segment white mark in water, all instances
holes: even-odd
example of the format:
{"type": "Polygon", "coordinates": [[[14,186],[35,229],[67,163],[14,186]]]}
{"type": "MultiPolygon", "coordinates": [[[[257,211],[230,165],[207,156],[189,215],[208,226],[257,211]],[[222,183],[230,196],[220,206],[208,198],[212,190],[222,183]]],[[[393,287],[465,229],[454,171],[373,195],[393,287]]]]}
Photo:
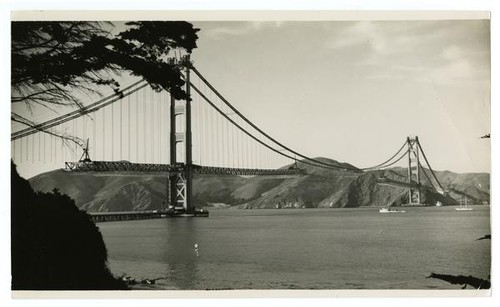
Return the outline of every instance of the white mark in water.
{"type": "Polygon", "coordinates": [[[199,257],[199,250],[198,246],[199,247],[198,243],[195,243],[194,245],[194,249],[196,257],[199,257]]]}

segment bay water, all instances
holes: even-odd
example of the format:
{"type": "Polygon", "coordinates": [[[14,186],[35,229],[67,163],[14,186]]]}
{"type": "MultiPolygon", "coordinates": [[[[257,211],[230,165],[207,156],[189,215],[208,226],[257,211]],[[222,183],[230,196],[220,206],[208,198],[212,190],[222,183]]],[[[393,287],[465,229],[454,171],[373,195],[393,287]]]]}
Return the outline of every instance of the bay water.
{"type": "Polygon", "coordinates": [[[184,290],[211,289],[460,289],[459,285],[452,285],[440,280],[425,278],[432,273],[472,276],[489,279],[491,257],[490,240],[476,240],[490,232],[490,206],[475,206],[473,211],[455,211],[453,207],[434,207],[404,208],[405,213],[380,214],[376,208],[328,209],[276,209],[248,210],[228,209],[210,210],[210,218],[174,218],[98,223],[107,247],[109,265],[114,276],[128,275],[137,280],[159,278],[151,289],[180,289],[184,290]]]}

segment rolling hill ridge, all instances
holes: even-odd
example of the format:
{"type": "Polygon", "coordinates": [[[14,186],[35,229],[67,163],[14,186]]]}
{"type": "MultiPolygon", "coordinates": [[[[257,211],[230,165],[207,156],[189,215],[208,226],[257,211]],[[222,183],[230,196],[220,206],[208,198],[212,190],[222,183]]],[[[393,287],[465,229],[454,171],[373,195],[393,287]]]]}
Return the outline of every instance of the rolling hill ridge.
{"type": "MultiPolygon", "coordinates": [[[[306,169],[306,175],[288,178],[258,176],[252,177],[226,177],[202,175],[194,177],[193,202],[198,207],[210,206],[211,204],[222,203],[238,208],[314,207],[354,207],[400,205],[408,201],[407,190],[400,187],[381,185],[376,182],[379,177],[405,181],[406,169],[397,167],[379,171],[373,171],[361,173],[310,166],[299,162],[299,167],[306,169]]],[[[135,176],[115,174],[109,175],[85,173],[83,174],[67,172],[63,170],[56,170],[35,176],[29,180],[34,190],[47,192],[55,188],[75,199],[77,206],[90,212],[102,212],[162,209],[165,205],[167,190],[167,176],[149,175],[141,175],[135,176]]],[[[422,190],[422,201],[433,206],[438,200],[445,205],[457,205],[461,192],[469,195],[479,202],[489,202],[490,190],[490,175],[486,173],[473,173],[459,174],[448,171],[437,171],[436,175],[445,188],[450,190],[449,196],[444,196],[430,189],[422,190]]],[[[354,167],[348,164],[325,158],[315,158],[328,163],[354,167]]],[[[423,185],[431,185],[424,177],[423,185]]]]}

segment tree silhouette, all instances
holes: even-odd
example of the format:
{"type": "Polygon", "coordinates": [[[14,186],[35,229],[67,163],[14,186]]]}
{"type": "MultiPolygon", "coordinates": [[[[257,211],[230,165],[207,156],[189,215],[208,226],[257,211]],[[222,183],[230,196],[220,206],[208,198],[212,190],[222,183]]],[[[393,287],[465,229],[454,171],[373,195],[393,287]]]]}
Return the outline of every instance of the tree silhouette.
{"type": "MultiPolygon", "coordinates": [[[[12,22],[11,54],[12,58],[11,91],[11,103],[25,103],[29,109],[38,104],[48,108],[55,106],[67,105],[84,106],[75,93],[98,93],[102,86],[112,87],[116,92],[120,93],[120,86],[116,76],[123,72],[145,79],[155,91],[167,90],[177,99],[188,99],[186,92],[182,88],[184,83],[177,65],[168,60],[174,52],[179,51],[190,53],[196,47],[197,33],[199,29],[194,28],[190,23],[178,21],[142,21],[125,23],[125,29],[117,34],[113,33],[113,23],[107,22],[68,21],[70,22],[12,22]]],[[[10,120],[35,128],[37,124],[25,117],[13,112],[10,120]]]]}
{"type": "Polygon", "coordinates": [[[73,200],[55,190],[51,193],[35,193],[30,186],[29,182],[20,177],[13,162],[11,168],[11,199],[12,289],[17,290],[122,290],[127,288],[123,282],[113,277],[107,266],[107,251],[101,233],[91,219],[89,215],[77,208],[73,200]]]}

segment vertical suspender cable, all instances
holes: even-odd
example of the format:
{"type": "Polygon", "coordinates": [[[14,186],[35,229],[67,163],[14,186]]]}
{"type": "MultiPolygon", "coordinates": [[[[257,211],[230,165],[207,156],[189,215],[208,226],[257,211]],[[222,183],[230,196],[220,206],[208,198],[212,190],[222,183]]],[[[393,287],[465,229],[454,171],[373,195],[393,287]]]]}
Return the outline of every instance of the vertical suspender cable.
{"type": "Polygon", "coordinates": [[[155,160],[157,164],[159,160],[160,159],[158,155],[160,151],[158,150],[159,144],[157,141],[158,140],[159,126],[159,118],[158,97],[156,92],[152,92],[154,99],[154,114],[153,112],[154,118],[154,122],[153,129],[154,133],[153,136],[155,141],[153,143],[155,147],[155,160]]]}
{"type": "Polygon", "coordinates": [[[57,146],[56,148],[57,139],[54,137],[51,138],[52,141],[51,146],[53,146],[52,150],[53,156],[52,162],[56,162],[58,161],[57,158],[57,146]]]}
{"type": "Polygon", "coordinates": [[[250,168],[251,164],[251,157],[250,150],[251,145],[250,142],[250,138],[247,136],[245,137],[246,141],[246,148],[245,153],[246,167],[249,168],[250,168]]]}
{"type": "Polygon", "coordinates": [[[148,149],[150,153],[150,157],[148,161],[148,163],[154,163],[154,150],[152,149],[154,145],[154,138],[152,134],[152,130],[154,122],[154,116],[152,116],[154,106],[154,102],[150,91],[148,91],[147,94],[147,115],[144,117],[148,119],[147,121],[148,125],[147,130],[148,135],[147,138],[150,143],[151,144],[147,144],[150,146],[148,149]]]}
{"type": "Polygon", "coordinates": [[[213,132],[212,130],[213,138],[212,145],[214,153],[213,156],[213,162],[214,166],[218,166],[218,144],[219,146],[218,140],[218,136],[217,132],[218,128],[218,121],[217,123],[218,118],[217,113],[212,110],[213,118],[213,132]]]}
{"type": "Polygon", "coordinates": [[[197,102],[197,98],[195,94],[190,92],[190,96],[191,100],[190,102],[191,112],[191,153],[192,156],[191,161],[194,164],[200,165],[199,146],[199,106],[197,102]]]}
{"type": "MultiPolygon", "coordinates": [[[[69,161],[68,160],[68,152],[69,144],[66,144],[67,141],[63,140],[61,140],[61,145],[63,152],[62,158],[63,162],[69,161]]],[[[65,124],[65,132],[67,135],[66,131],[69,131],[70,127],[69,124],[65,124]]]]}
{"type": "MultiPolygon", "coordinates": [[[[65,148],[66,147],[64,143],[64,140],[61,139],[61,162],[65,162],[66,160],[66,154],[67,156],[65,148]]],[[[64,131],[66,132],[64,132],[66,135],[67,128],[67,124],[64,124],[65,128],[64,126],[64,131]]]]}
{"type": "Polygon", "coordinates": [[[98,113],[99,112],[95,112],[92,118],[92,134],[93,146],[92,151],[93,155],[93,159],[96,159],[96,125],[98,124],[96,124],[98,113]]]}
{"type": "Polygon", "coordinates": [[[153,100],[154,104],[153,113],[154,118],[152,130],[154,132],[152,136],[154,138],[153,145],[154,150],[155,154],[154,153],[155,159],[155,163],[158,163],[159,159],[158,155],[159,151],[158,149],[159,145],[158,141],[157,143],[159,128],[158,130],[159,119],[158,114],[159,116],[158,105],[158,97],[156,93],[156,92],[151,91],[154,98],[153,100]]]}
{"type": "Polygon", "coordinates": [[[15,139],[12,143],[13,155],[11,152],[11,157],[14,162],[16,162],[17,161],[16,156],[16,143],[15,139]]]}
{"type": "Polygon", "coordinates": [[[53,146],[53,136],[51,135],[49,136],[50,144],[50,162],[53,162],[53,150],[52,152],[53,146]]]}
{"type": "MultiPolygon", "coordinates": [[[[78,130],[77,123],[77,119],[74,119],[73,122],[73,128],[72,137],[77,138],[78,130]]],[[[75,158],[77,150],[77,144],[78,143],[74,142],[74,146],[73,151],[71,158],[72,161],[76,161],[76,158],[75,158]]]]}
{"type": "Polygon", "coordinates": [[[24,156],[24,148],[23,150],[24,144],[23,146],[24,142],[22,139],[19,141],[20,149],[19,162],[22,163],[24,156]]]}
{"type": "Polygon", "coordinates": [[[217,142],[216,141],[217,148],[216,146],[217,152],[217,164],[218,166],[222,166],[222,153],[221,149],[222,149],[221,130],[221,117],[217,112],[216,114],[216,124],[217,124],[216,128],[217,142]]]}
{"type": "Polygon", "coordinates": [[[210,135],[211,159],[211,165],[214,166],[215,166],[215,148],[214,144],[215,136],[215,116],[214,112],[210,112],[211,131],[210,135]]]}
{"type": "Polygon", "coordinates": [[[161,92],[159,93],[155,93],[156,97],[156,116],[157,118],[155,128],[156,145],[157,159],[157,163],[161,163],[161,134],[160,136],[161,130],[161,96],[161,92]]]}
{"type": "Polygon", "coordinates": [[[222,118],[218,113],[217,115],[217,150],[218,166],[222,166],[222,158],[223,160],[222,149],[223,149],[221,137],[223,136],[221,135],[222,129],[222,118]]]}
{"type": "Polygon", "coordinates": [[[247,144],[246,135],[242,134],[242,167],[245,168],[247,167],[247,161],[246,156],[247,144]]]}
{"type": "Polygon", "coordinates": [[[265,153],[266,149],[262,146],[259,148],[261,149],[260,153],[261,161],[261,165],[264,167],[262,168],[266,168],[265,159],[265,153]]]}
{"type": "Polygon", "coordinates": [[[15,148],[15,153],[18,152],[20,153],[18,154],[16,154],[15,157],[15,162],[20,163],[24,162],[23,161],[23,141],[21,140],[16,140],[15,142],[14,140],[14,145],[16,149],[15,148]]]}
{"type": "Polygon", "coordinates": [[[120,160],[123,160],[123,154],[122,156],[123,147],[123,116],[123,98],[118,101],[119,103],[118,107],[119,107],[120,118],[119,123],[120,139],[119,143],[120,147],[119,152],[120,160]]]}
{"type": "MultiPolygon", "coordinates": [[[[208,131],[209,133],[208,123],[207,116],[208,118],[207,107],[204,103],[200,106],[202,106],[202,123],[203,121],[202,130],[202,144],[201,148],[203,152],[206,156],[204,156],[203,162],[208,165],[210,165],[209,163],[208,150],[208,131]]],[[[202,102],[204,101],[200,99],[202,102]]]]}
{"type": "Polygon", "coordinates": [[[195,95],[191,95],[191,113],[192,119],[195,118],[191,121],[192,127],[192,158],[192,162],[198,164],[199,164],[199,156],[197,142],[198,144],[198,126],[197,107],[195,95]]]}
{"type": "Polygon", "coordinates": [[[252,152],[253,168],[258,168],[258,162],[257,157],[258,159],[257,152],[257,146],[258,144],[254,142],[252,142],[253,146],[252,147],[252,152]]]}
{"type": "Polygon", "coordinates": [[[224,118],[221,117],[221,139],[222,155],[222,166],[226,167],[225,166],[226,161],[225,148],[226,150],[225,141],[225,122],[224,118]]]}
{"type": "Polygon", "coordinates": [[[258,143],[255,143],[254,148],[255,159],[254,157],[255,164],[255,168],[262,168],[260,162],[260,147],[258,143]]]}
{"type": "Polygon", "coordinates": [[[255,168],[255,159],[254,150],[255,146],[251,139],[249,137],[249,149],[250,147],[249,154],[250,168],[255,168]]]}
{"type": "Polygon", "coordinates": [[[84,142],[86,142],[87,136],[87,119],[85,114],[83,117],[82,115],[82,128],[83,138],[84,142]]]}
{"type": "Polygon", "coordinates": [[[154,123],[155,119],[154,114],[154,96],[152,96],[151,91],[148,91],[148,96],[149,118],[148,123],[149,121],[149,133],[150,149],[151,153],[150,154],[150,163],[154,163],[155,154],[154,149],[154,123]]]}
{"type": "Polygon", "coordinates": [[[161,156],[162,152],[161,147],[161,131],[162,133],[161,124],[161,116],[162,112],[161,111],[162,107],[161,102],[161,96],[162,92],[159,93],[155,95],[157,95],[157,103],[156,101],[157,107],[157,115],[156,113],[157,119],[157,126],[155,127],[157,131],[157,143],[158,159],[158,163],[161,163],[162,159],[161,156]]]}
{"type": "Polygon", "coordinates": [[[131,161],[131,145],[130,147],[131,134],[130,111],[130,106],[131,102],[130,95],[128,95],[127,100],[127,111],[128,119],[127,123],[128,127],[128,160],[131,161]]]}
{"type": "Polygon", "coordinates": [[[105,119],[106,111],[105,113],[106,108],[103,108],[102,111],[101,121],[102,123],[102,136],[101,134],[102,142],[102,159],[103,161],[106,160],[105,152],[105,123],[106,123],[105,119]]]}
{"type": "Polygon", "coordinates": [[[240,160],[240,156],[242,152],[242,150],[240,134],[241,133],[239,129],[237,131],[236,129],[237,143],[237,148],[238,146],[237,153],[237,167],[239,168],[241,167],[240,160]]]}
{"type": "Polygon", "coordinates": [[[159,160],[161,164],[164,160],[163,159],[163,145],[162,147],[163,141],[162,143],[163,137],[163,99],[164,93],[163,91],[159,93],[159,100],[158,109],[159,107],[158,116],[158,121],[159,119],[158,128],[158,135],[159,155],[159,160]]]}
{"type": "Polygon", "coordinates": [[[207,155],[203,157],[205,158],[203,162],[208,165],[210,165],[209,163],[208,148],[208,135],[209,131],[208,122],[208,116],[207,107],[204,103],[202,106],[202,112],[203,124],[202,129],[202,149],[205,155],[207,155]]]}
{"type": "Polygon", "coordinates": [[[158,119],[157,132],[158,147],[159,159],[159,163],[162,163],[163,160],[162,157],[163,152],[162,147],[162,121],[163,117],[162,116],[163,112],[163,108],[162,104],[163,100],[163,91],[159,93],[158,94],[158,115],[157,113],[158,119]]]}
{"type": "Polygon", "coordinates": [[[146,162],[147,160],[146,137],[147,137],[146,120],[146,92],[144,88],[143,93],[143,102],[142,100],[143,106],[143,111],[142,116],[144,132],[143,144],[144,152],[144,160],[142,161],[146,162]]]}
{"type": "Polygon", "coordinates": [[[19,143],[20,143],[19,145],[20,149],[19,162],[22,162],[23,156],[23,140],[21,139],[19,143]]]}
{"type": "Polygon", "coordinates": [[[214,133],[215,139],[214,146],[215,144],[215,149],[216,165],[219,166],[220,157],[219,150],[220,145],[219,136],[220,138],[219,131],[219,114],[214,112],[215,120],[215,129],[214,133]]]}
{"type": "Polygon", "coordinates": [[[260,147],[258,143],[257,145],[256,150],[256,157],[257,165],[258,167],[256,168],[263,168],[262,163],[262,158],[261,153],[262,155],[261,146],[260,147]]]}
{"type": "Polygon", "coordinates": [[[138,164],[139,160],[139,99],[138,92],[135,92],[135,108],[136,120],[135,127],[136,141],[135,145],[136,149],[136,161],[138,164]]]}
{"type": "Polygon", "coordinates": [[[201,166],[202,153],[201,148],[201,137],[202,139],[201,132],[201,107],[200,103],[201,103],[200,99],[198,98],[196,102],[196,109],[197,127],[197,144],[198,158],[198,162],[201,166]]]}
{"type": "Polygon", "coordinates": [[[170,97],[170,93],[166,93],[165,102],[165,139],[166,159],[166,163],[170,163],[171,156],[170,147],[170,132],[169,128],[171,124],[171,117],[169,105],[170,97]]]}
{"type": "Polygon", "coordinates": [[[37,133],[38,137],[38,161],[41,161],[41,132],[39,132],[37,133]]]}
{"type": "Polygon", "coordinates": [[[226,159],[225,164],[226,162],[226,167],[230,167],[229,159],[230,147],[231,143],[230,145],[228,122],[228,121],[224,120],[224,129],[225,133],[224,139],[225,155],[226,159]]]}
{"type": "Polygon", "coordinates": [[[235,151],[234,132],[234,128],[235,128],[232,124],[228,127],[230,127],[231,141],[231,146],[232,150],[231,151],[231,166],[234,167],[235,167],[235,161],[234,157],[235,151]]]}
{"type": "Polygon", "coordinates": [[[34,162],[35,158],[34,157],[34,153],[35,149],[34,146],[35,148],[34,141],[34,134],[31,138],[32,148],[32,160],[30,161],[34,162]]]}
{"type": "Polygon", "coordinates": [[[258,168],[256,157],[257,158],[256,152],[257,144],[251,140],[249,140],[251,143],[252,149],[251,153],[252,157],[251,159],[252,163],[252,168],[258,168]]]}
{"type": "Polygon", "coordinates": [[[199,137],[198,142],[199,158],[199,164],[202,165],[203,165],[203,156],[202,151],[204,147],[203,144],[203,138],[204,140],[203,131],[203,106],[201,103],[203,102],[199,99],[198,98],[198,103],[199,110],[198,108],[199,114],[198,135],[199,137]]]}
{"type": "Polygon", "coordinates": [[[46,135],[47,134],[43,133],[43,160],[44,164],[47,162],[46,159],[47,161],[46,156],[46,135]]]}
{"type": "Polygon", "coordinates": [[[112,130],[111,139],[111,156],[113,161],[115,160],[114,157],[114,113],[115,105],[114,102],[111,106],[112,117],[111,118],[111,132],[112,130]]]}

